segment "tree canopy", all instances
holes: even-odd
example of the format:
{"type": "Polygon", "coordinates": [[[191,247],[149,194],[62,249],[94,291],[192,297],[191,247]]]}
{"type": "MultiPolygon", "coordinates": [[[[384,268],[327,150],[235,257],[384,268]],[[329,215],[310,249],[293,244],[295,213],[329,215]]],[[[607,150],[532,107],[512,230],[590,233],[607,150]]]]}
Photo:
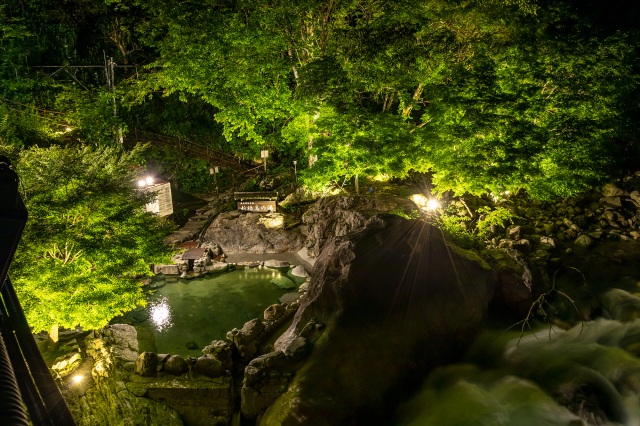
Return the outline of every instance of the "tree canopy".
{"type": "MultiPolygon", "coordinates": [[[[247,158],[257,157],[266,148],[284,168],[297,159],[301,183],[316,189],[339,184],[358,176],[405,177],[415,172],[430,172],[437,190],[476,194],[521,189],[540,199],[572,195],[612,177],[637,163],[640,114],[638,78],[639,7],[613,0],[604,11],[599,2],[571,0],[394,0],[302,0],[295,2],[275,0],[202,0],[194,3],[175,0],[64,0],[8,0],[0,6],[0,148],[16,159],[32,216],[14,274],[37,328],[51,323],[94,325],[142,300],[135,277],[160,255],[162,224],[140,212],[141,200],[130,186],[132,175],[142,161],[139,149],[128,152],[118,145],[119,136],[135,128],[185,138],[247,158]],[[85,314],[73,312],[84,306],[85,314]]],[[[190,183],[183,186],[194,190],[208,178],[206,164],[200,160],[201,176],[188,176],[180,153],[170,149],[149,155],[168,172],[190,183]]]]}
{"type": "Polygon", "coordinates": [[[111,318],[145,303],[140,279],[151,275],[149,265],[167,259],[169,251],[165,247],[162,240],[169,226],[143,210],[147,199],[143,193],[134,194],[132,186],[140,163],[141,147],[127,153],[118,153],[115,148],[67,147],[54,146],[49,148],[35,147],[22,151],[16,166],[24,190],[23,197],[30,216],[11,271],[14,283],[26,312],[29,323],[35,330],[47,330],[52,326],[96,328],[105,325],[111,318]]]}
{"type": "Polygon", "coordinates": [[[160,57],[149,66],[148,73],[131,88],[130,95],[139,99],[157,91],[195,95],[215,107],[215,117],[234,150],[254,152],[263,147],[289,152],[293,156],[317,155],[317,164],[303,173],[305,183],[317,185],[364,173],[403,177],[411,171],[432,171],[439,189],[477,193],[522,188],[539,198],[572,195],[607,178],[617,163],[623,147],[631,141],[627,100],[637,89],[637,53],[631,35],[619,32],[600,35],[566,3],[498,1],[420,2],[408,0],[394,2],[329,0],[295,2],[240,2],[204,1],[196,5],[179,2],[152,2],[145,6],[155,32],[147,41],[157,49],[160,57]]]}

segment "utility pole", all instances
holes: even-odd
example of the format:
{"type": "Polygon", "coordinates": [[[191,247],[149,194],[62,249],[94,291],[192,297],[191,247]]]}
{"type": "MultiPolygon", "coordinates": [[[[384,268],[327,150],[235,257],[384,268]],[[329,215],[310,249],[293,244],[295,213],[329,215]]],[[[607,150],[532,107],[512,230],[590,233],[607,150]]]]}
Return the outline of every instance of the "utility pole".
{"type": "MultiPolygon", "coordinates": [[[[115,85],[115,67],[118,65],[114,62],[111,56],[108,60],[106,57],[106,53],[103,52],[105,60],[105,72],[107,79],[107,85],[112,92],[113,112],[114,119],[117,118],[117,107],[115,85]]],[[[123,133],[122,128],[119,124],[115,130],[115,136],[116,142],[122,145],[123,143],[123,133]]]]}

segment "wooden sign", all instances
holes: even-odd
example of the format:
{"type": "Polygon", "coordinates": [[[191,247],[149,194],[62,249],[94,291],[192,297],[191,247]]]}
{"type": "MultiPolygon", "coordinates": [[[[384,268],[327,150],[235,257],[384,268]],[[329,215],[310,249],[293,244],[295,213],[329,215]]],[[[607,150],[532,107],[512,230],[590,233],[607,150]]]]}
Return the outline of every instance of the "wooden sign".
{"type": "Polygon", "coordinates": [[[276,200],[248,200],[246,201],[238,201],[238,210],[254,212],[276,212],[276,200]]]}
{"type": "Polygon", "coordinates": [[[165,182],[147,187],[146,190],[155,194],[154,200],[146,205],[146,210],[156,214],[159,216],[166,216],[173,213],[173,208],[170,182],[165,182]]]}

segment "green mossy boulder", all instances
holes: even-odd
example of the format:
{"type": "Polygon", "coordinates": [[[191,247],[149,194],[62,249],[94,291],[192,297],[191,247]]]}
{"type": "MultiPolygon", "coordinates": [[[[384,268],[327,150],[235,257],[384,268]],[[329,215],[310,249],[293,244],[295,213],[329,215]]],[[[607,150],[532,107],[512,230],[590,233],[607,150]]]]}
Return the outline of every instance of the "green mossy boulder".
{"type": "Polygon", "coordinates": [[[284,276],[278,276],[269,282],[277,286],[282,289],[287,290],[293,289],[297,287],[297,284],[292,280],[284,276]]]}

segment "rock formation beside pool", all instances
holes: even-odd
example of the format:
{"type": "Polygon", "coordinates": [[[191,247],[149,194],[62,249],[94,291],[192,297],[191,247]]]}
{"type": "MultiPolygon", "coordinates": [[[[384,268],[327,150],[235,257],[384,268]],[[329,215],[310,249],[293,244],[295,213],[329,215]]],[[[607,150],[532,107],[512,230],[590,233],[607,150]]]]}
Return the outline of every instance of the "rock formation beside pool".
{"type": "Polygon", "coordinates": [[[217,243],[228,253],[294,253],[300,250],[304,245],[305,238],[299,227],[288,231],[283,231],[284,218],[281,213],[274,213],[267,215],[259,213],[235,211],[220,213],[213,221],[204,234],[203,241],[217,243]]]}
{"type": "MultiPolygon", "coordinates": [[[[261,417],[260,424],[303,424],[310,419],[322,419],[319,424],[382,424],[389,419],[398,400],[408,394],[429,369],[443,362],[449,362],[461,356],[476,335],[493,294],[493,273],[445,243],[439,230],[422,221],[407,221],[396,216],[362,215],[355,233],[332,236],[324,245],[307,292],[290,328],[276,341],[275,350],[292,355],[296,346],[308,350],[313,342],[311,353],[296,372],[287,390],[261,417]]],[[[245,376],[245,383],[254,380],[245,376]]]]}

